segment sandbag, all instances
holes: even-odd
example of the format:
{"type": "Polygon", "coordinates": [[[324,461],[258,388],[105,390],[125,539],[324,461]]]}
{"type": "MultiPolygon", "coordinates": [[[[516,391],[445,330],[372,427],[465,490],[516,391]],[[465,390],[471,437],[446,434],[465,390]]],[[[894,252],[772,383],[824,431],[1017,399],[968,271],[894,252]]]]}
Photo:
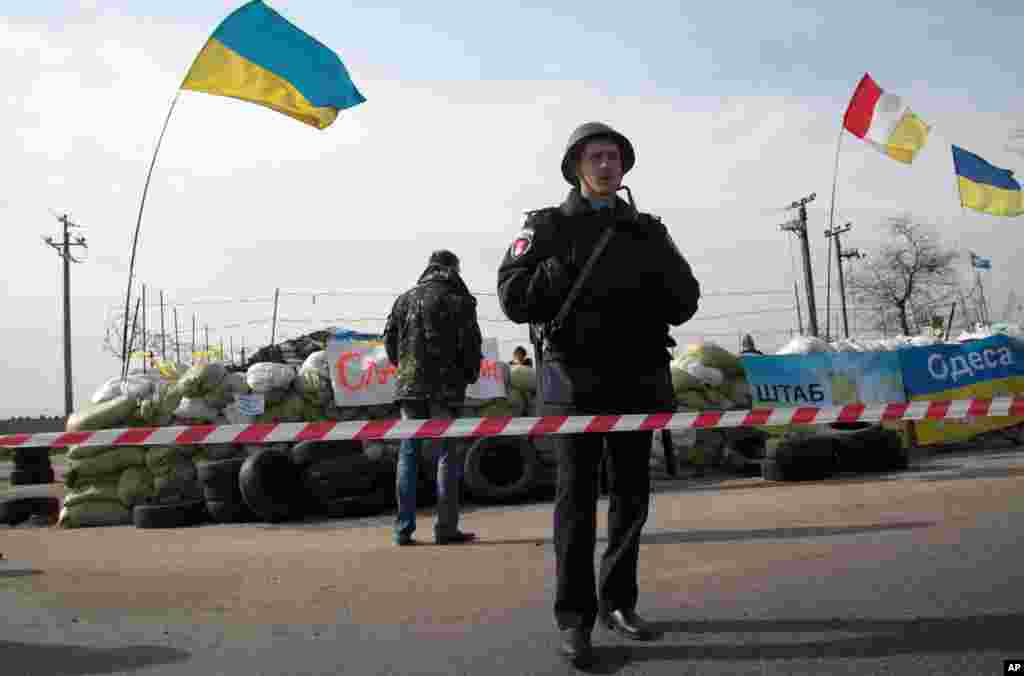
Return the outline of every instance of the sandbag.
{"type": "Polygon", "coordinates": [[[709,408],[708,400],[699,392],[695,390],[688,390],[677,394],[677,400],[679,408],[691,411],[700,411],[709,408]]]}
{"type": "Polygon", "coordinates": [[[154,495],[154,480],[152,474],[140,467],[129,467],[121,473],[117,488],[117,495],[123,505],[133,507],[154,495]]]}
{"type": "Polygon", "coordinates": [[[235,399],[235,394],[231,392],[228,385],[223,382],[213,387],[203,396],[201,400],[212,409],[219,412],[235,399]]]}
{"type": "Polygon", "coordinates": [[[236,401],[229,404],[223,409],[222,414],[230,425],[236,425],[251,424],[256,419],[252,416],[248,416],[241,413],[240,404],[236,401]]]}
{"type": "Polygon", "coordinates": [[[207,422],[211,422],[215,420],[219,414],[218,410],[209,405],[202,399],[196,399],[185,397],[180,400],[179,406],[174,410],[174,417],[181,419],[194,420],[199,420],[207,422]]]}
{"type": "Polygon", "coordinates": [[[138,399],[130,395],[121,395],[109,400],[98,404],[86,406],[68,417],[66,428],[67,432],[94,431],[108,429],[114,429],[123,424],[134,414],[138,403],[138,399]]]}
{"type": "Polygon", "coordinates": [[[685,366],[684,369],[688,374],[703,384],[715,387],[720,386],[725,380],[725,376],[724,371],[713,367],[709,367],[702,364],[698,361],[688,361],[685,366]]]}
{"type": "Polygon", "coordinates": [[[117,525],[127,525],[132,523],[132,512],[117,500],[105,501],[87,502],[69,507],[65,506],[60,513],[57,526],[65,528],[114,526],[117,525]]]}
{"type": "Polygon", "coordinates": [[[775,353],[778,355],[801,354],[806,354],[826,352],[832,352],[833,350],[829,344],[821,338],[812,336],[798,336],[794,338],[782,348],[775,353]]]}
{"type": "Polygon", "coordinates": [[[111,449],[104,453],[96,456],[72,463],[71,468],[82,478],[117,473],[131,466],[145,466],[145,450],[140,447],[120,447],[111,449]]]}
{"type": "Polygon", "coordinates": [[[513,389],[525,392],[536,392],[537,388],[537,380],[536,373],[533,367],[518,364],[510,366],[510,384],[513,389]]]}
{"type": "Polygon", "coordinates": [[[326,351],[322,350],[311,353],[306,359],[301,366],[299,372],[301,376],[305,372],[312,371],[318,373],[323,378],[330,380],[329,363],[326,351]]]}
{"type": "Polygon", "coordinates": [[[701,381],[696,378],[686,371],[681,361],[675,361],[670,364],[670,371],[673,389],[677,394],[688,390],[699,389],[702,385],[701,381]]]}
{"type": "Polygon", "coordinates": [[[253,392],[264,393],[277,389],[285,389],[289,387],[296,376],[296,372],[294,368],[288,365],[265,362],[260,362],[249,367],[246,374],[247,383],[253,392]]]}
{"type": "Polygon", "coordinates": [[[71,507],[89,502],[102,502],[119,501],[118,486],[117,479],[113,482],[105,481],[102,483],[94,483],[77,490],[68,491],[65,495],[63,502],[64,507],[71,507]]]}
{"type": "Polygon", "coordinates": [[[229,373],[224,380],[223,384],[231,395],[246,395],[252,393],[246,380],[246,374],[237,372],[235,373],[229,373]]]}
{"type": "Polygon", "coordinates": [[[70,447],[65,456],[67,460],[74,461],[80,461],[98,456],[112,449],[112,447],[104,446],[90,446],[76,445],[70,447]]]}
{"type": "Polygon", "coordinates": [[[178,386],[185,397],[192,398],[200,398],[217,386],[221,384],[227,375],[226,367],[219,363],[194,364],[178,381],[178,386]]]}
{"type": "Polygon", "coordinates": [[[145,455],[145,466],[152,473],[166,473],[168,469],[180,464],[191,464],[193,455],[198,448],[197,446],[164,446],[150,448],[145,455]]]}
{"type": "Polygon", "coordinates": [[[108,474],[92,476],[83,476],[73,467],[65,472],[64,477],[64,484],[69,490],[76,491],[81,491],[93,485],[102,485],[109,484],[115,486],[118,484],[121,471],[113,472],[108,474]]]}
{"type": "Polygon", "coordinates": [[[744,374],[743,367],[739,357],[711,341],[704,341],[688,346],[685,358],[696,361],[703,366],[719,370],[726,375],[735,377],[744,374]]]}
{"type": "Polygon", "coordinates": [[[479,411],[479,417],[514,417],[520,415],[521,410],[512,402],[507,399],[496,399],[488,401],[479,411]]]}

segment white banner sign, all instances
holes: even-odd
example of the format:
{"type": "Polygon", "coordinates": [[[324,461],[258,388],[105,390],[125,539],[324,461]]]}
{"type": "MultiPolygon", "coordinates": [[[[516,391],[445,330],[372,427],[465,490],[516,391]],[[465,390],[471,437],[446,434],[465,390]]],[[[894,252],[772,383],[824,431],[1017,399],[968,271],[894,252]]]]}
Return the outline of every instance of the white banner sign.
{"type": "MultiPolygon", "coordinates": [[[[360,336],[347,336],[343,334],[331,338],[327,347],[331,378],[337,407],[367,406],[391,403],[395,397],[397,367],[388,360],[383,339],[360,336]]],[[[507,396],[505,372],[498,364],[498,349],[497,338],[488,338],[483,341],[482,349],[483,355],[480,378],[466,389],[466,397],[474,399],[493,399],[507,396]]]]}

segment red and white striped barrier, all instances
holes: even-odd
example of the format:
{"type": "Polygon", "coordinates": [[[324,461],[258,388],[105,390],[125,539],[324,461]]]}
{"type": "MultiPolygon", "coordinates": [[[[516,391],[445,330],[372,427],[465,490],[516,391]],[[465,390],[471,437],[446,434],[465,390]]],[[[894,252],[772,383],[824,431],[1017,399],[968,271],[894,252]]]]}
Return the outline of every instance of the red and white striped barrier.
{"type": "Polygon", "coordinates": [[[620,415],[470,418],[402,421],[397,419],[367,421],[258,424],[220,426],[202,425],[36,434],[19,434],[0,436],[0,447],[139,446],[222,444],[257,444],[319,440],[398,440],[408,438],[470,438],[488,436],[541,436],[562,434],[751,427],[779,425],[928,420],[932,421],[1001,416],[1024,416],[1024,397],[868,404],[851,404],[839,407],[758,408],[746,411],[715,411],[620,415]]]}

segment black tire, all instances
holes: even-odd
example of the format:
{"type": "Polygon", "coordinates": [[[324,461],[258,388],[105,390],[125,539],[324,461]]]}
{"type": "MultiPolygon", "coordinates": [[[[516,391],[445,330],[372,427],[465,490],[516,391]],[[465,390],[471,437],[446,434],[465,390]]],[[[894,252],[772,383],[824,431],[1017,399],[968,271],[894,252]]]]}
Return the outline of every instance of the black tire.
{"type": "Polygon", "coordinates": [[[0,524],[11,526],[17,525],[28,520],[35,515],[55,518],[60,509],[60,499],[53,497],[45,496],[37,497],[12,497],[0,501],[0,524]]]}
{"type": "Polygon", "coordinates": [[[903,446],[900,433],[877,426],[854,434],[843,435],[836,438],[840,467],[843,471],[860,472],[880,472],[906,470],[909,463],[907,451],[903,446]]]}
{"type": "Polygon", "coordinates": [[[484,437],[475,441],[466,454],[464,469],[464,478],[466,486],[475,500],[483,502],[503,502],[527,498],[533,488],[538,469],[537,452],[527,438],[521,437],[484,437]]]}
{"type": "Polygon", "coordinates": [[[205,498],[209,501],[216,501],[237,503],[243,500],[239,482],[240,471],[245,461],[244,457],[224,460],[208,462],[197,466],[197,478],[202,487],[205,498]]]}
{"type": "Polygon", "coordinates": [[[17,469],[13,470],[10,475],[10,482],[12,486],[23,485],[37,485],[55,483],[55,474],[52,468],[43,469],[21,470],[17,469]]]}
{"type": "Polygon", "coordinates": [[[138,505],[134,508],[132,513],[134,525],[139,528],[175,528],[199,525],[207,521],[208,517],[205,502],[196,500],[162,505],[138,505]]]}
{"type": "Polygon", "coordinates": [[[767,459],[774,462],[775,467],[773,474],[783,481],[809,481],[826,479],[834,475],[838,468],[835,441],[832,437],[821,436],[782,442],[767,459]]]}
{"type": "Polygon", "coordinates": [[[273,523],[287,520],[299,516],[306,501],[302,491],[301,473],[288,454],[265,448],[246,459],[239,474],[239,483],[244,501],[258,517],[273,523]]]}
{"type": "Polygon", "coordinates": [[[374,487],[377,464],[362,454],[358,454],[322,461],[308,467],[304,476],[304,483],[307,489],[323,502],[341,498],[366,494],[374,487]]]}
{"type": "Polygon", "coordinates": [[[329,502],[325,506],[326,515],[330,518],[342,518],[371,516],[387,512],[396,508],[397,501],[395,479],[395,472],[382,467],[376,478],[372,491],[364,495],[343,498],[329,502]]]}
{"type": "Polygon", "coordinates": [[[763,479],[770,481],[784,481],[785,478],[774,458],[766,458],[761,464],[761,475],[763,479]]]}
{"type": "Polygon", "coordinates": [[[15,448],[13,454],[13,462],[15,470],[35,470],[38,468],[47,468],[51,466],[51,462],[48,448],[15,448]]]}
{"type": "Polygon", "coordinates": [[[239,523],[254,522],[259,519],[244,502],[234,502],[216,501],[206,500],[206,508],[212,520],[218,523],[239,523]]]}
{"type": "Polygon", "coordinates": [[[362,442],[353,440],[326,440],[324,441],[304,441],[297,444],[291,449],[292,460],[297,465],[305,467],[317,464],[321,462],[342,457],[363,455],[363,447],[362,442]]]}

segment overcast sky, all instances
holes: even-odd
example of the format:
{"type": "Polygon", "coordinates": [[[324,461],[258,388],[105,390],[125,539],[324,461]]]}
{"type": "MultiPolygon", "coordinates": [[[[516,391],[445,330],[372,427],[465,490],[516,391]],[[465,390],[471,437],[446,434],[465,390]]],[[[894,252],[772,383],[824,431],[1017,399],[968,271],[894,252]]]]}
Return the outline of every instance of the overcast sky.
{"type": "MultiPolygon", "coordinates": [[[[841,140],[835,221],[855,223],[843,245],[869,249],[880,244],[885,218],[906,213],[933,225],[947,244],[993,258],[985,283],[991,306],[1000,315],[1010,291],[1022,282],[1021,220],[995,218],[960,210],[949,145],[955,143],[1006,169],[1024,164],[1008,140],[1024,123],[1019,37],[1024,24],[1018,2],[951,4],[941,11],[866,1],[825,10],[783,2],[733,3],[564,3],[558,8],[522,1],[401,3],[271,0],[271,7],[339,53],[366,99],[323,132],[256,105],[183,91],[153,174],[139,241],[136,282],[147,284],[150,327],[159,325],[158,291],[176,308],[185,342],[190,340],[193,315],[215,343],[256,346],[269,342],[275,287],[282,290],[278,336],[289,337],[335,324],[368,331],[380,331],[394,295],[414,282],[432,249],[446,246],[461,256],[467,282],[479,295],[482,331],[500,339],[504,358],[527,332],[503,319],[494,295],[497,265],[528,209],[559,203],[567,190],[558,170],[564,144],[573,127],[589,119],[608,122],[632,138],[639,161],[627,179],[640,208],[662,216],[707,293],[696,318],[677,332],[681,344],[706,335],[735,351],[739,332],[752,331],[765,349],[783,344],[794,324],[792,295],[720,295],[737,291],[777,292],[792,287],[794,242],[777,227],[791,215],[778,208],[813,191],[810,226],[817,283],[825,284],[825,241],[837,140],[850,94],[866,70],[886,90],[903,96],[933,129],[927,145],[911,167],[890,160],[847,133],[841,140]]],[[[6,92],[0,150],[5,162],[0,211],[8,233],[4,248],[2,415],[63,414],[60,260],[39,238],[60,230],[51,210],[69,215],[89,241],[86,263],[72,267],[74,376],[76,404],[118,371],[118,362],[100,347],[109,314],[124,303],[128,256],[145,176],[164,116],[192,60],[213,30],[242,0],[83,2],[38,0],[8,8],[0,23],[0,67],[6,92]]],[[[629,355],[629,327],[621,327],[624,359],[629,355]]]]}

